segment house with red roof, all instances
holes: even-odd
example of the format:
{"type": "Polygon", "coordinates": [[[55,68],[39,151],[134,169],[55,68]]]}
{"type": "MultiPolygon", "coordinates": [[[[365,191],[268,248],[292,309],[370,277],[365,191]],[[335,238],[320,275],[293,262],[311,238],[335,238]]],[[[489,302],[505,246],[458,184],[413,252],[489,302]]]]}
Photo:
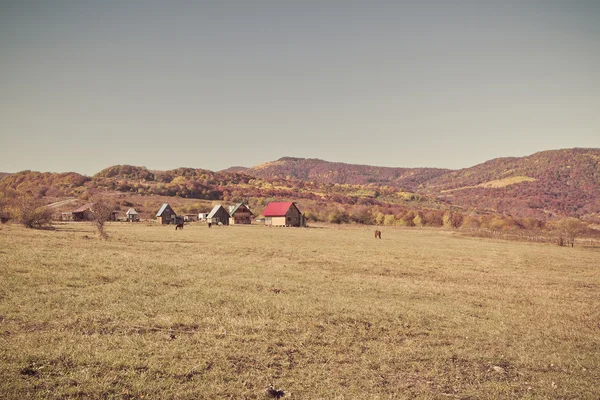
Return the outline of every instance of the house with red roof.
{"type": "Polygon", "coordinates": [[[293,202],[270,202],[262,213],[265,218],[265,226],[293,226],[297,227],[306,226],[306,221],[304,216],[293,202]]]}

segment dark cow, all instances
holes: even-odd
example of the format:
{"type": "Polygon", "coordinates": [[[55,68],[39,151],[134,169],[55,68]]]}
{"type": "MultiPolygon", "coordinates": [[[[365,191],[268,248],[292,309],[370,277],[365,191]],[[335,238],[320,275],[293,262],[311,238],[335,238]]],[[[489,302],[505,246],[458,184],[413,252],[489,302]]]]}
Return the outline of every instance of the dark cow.
{"type": "Polygon", "coordinates": [[[182,221],[180,224],[179,222],[176,226],[175,230],[181,229],[182,230],[184,226],[184,224],[182,221]]]}

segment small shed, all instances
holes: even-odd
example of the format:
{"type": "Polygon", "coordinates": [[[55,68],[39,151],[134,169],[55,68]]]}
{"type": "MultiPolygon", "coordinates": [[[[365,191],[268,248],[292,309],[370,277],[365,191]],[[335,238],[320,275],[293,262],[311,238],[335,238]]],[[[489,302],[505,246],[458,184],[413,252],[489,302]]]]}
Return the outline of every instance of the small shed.
{"type": "Polygon", "coordinates": [[[199,213],[198,216],[198,220],[201,221],[206,222],[208,215],[208,213],[199,213]]]}
{"type": "Polygon", "coordinates": [[[172,209],[168,203],[164,203],[159,210],[156,215],[157,219],[158,224],[167,224],[176,223],[177,221],[177,216],[173,209],[172,209]]]}
{"type": "Polygon", "coordinates": [[[134,208],[129,208],[129,209],[126,213],[126,218],[128,222],[132,222],[139,221],[139,216],[137,212],[134,208]]]}
{"type": "Polygon", "coordinates": [[[185,214],[184,217],[184,222],[191,222],[198,221],[198,215],[196,214],[185,214]]]}
{"type": "Polygon", "coordinates": [[[230,216],[229,221],[230,224],[251,224],[251,218],[253,215],[247,206],[243,203],[236,204],[238,205],[228,207],[230,216]]]}
{"type": "Polygon", "coordinates": [[[207,222],[214,224],[222,223],[224,225],[229,225],[229,220],[230,216],[227,210],[221,205],[215,205],[207,217],[207,222]]]}
{"type": "Polygon", "coordinates": [[[263,213],[265,220],[265,226],[288,226],[301,227],[306,226],[306,220],[304,216],[297,207],[294,202],[272,202],[268,204],[263,213]]]}
{"type": "Polygon", "coordinates": [[[73,221],[74,219],[73,213],[71,212],[65,212],[61,213],[61,220],[64,221],[73,221]]]}

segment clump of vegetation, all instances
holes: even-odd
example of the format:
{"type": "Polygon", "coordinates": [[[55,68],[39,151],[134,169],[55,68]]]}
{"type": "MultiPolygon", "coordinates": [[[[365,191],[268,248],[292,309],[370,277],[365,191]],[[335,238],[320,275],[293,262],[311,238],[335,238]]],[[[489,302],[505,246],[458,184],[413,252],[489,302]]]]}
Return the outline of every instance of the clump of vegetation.
{"type": "Polygon", "coordinates": [[[577,218],[566,218],[561,220],[554,224],[554,229],[556,236],[556,241],[559,246],[569,246],[574,247],[574,243],[576,238],[586,231],[586,225],[577,218]]]}
{"type": "Polygon", "coordinates": [[[51,224],[52,218],[52,211],[46,205],[43,200],[30,195],[21,195],[13,201],[12,213],[14,219],[28,228],[40,229],[51,224]]]}
{"type": "Polygon", "coordinates": [[[111,220],[115,206],[112,202],[106,199],[97,199],[94,203],[92,210],[92,217],[99,234],[102,239],[107,239],[108,235],[105,230],[105,223],[111,220]]]}

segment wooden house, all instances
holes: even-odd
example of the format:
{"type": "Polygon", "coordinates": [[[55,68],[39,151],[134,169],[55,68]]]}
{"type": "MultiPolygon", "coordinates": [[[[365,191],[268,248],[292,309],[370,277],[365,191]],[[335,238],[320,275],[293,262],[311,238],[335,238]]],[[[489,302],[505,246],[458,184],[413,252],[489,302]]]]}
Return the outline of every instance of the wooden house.
{"type": "Polygon", "coordinates": [[[265,220],[265,226],[292,226],[299,227],[306,226],[306,221],[304,216],[293,202],[272,202],[268,204],[263,213],[265,220]]]}
{"type": "Polygon", "coordinates": [[[215,205],[207,217],[207,222],[209,223],[216,224],[220,223],[224,225],[229,225],[229,220],[230,216],[227,210],[221,205],[215,205]]]}
{"type": "Polygon", "coordinates": [[[156,215],[158,224],[167,224],[176,223],[177,221],[177,216],[173,209],[172,209],[168,203],[164,203],[161,207],[156,215]]]}
{"type": "Polygon", "coordinates": [[[95,203],[87,203],[71,212],[73,221],[88,221],[93,219],[93,215],[92,208],[94,204],[95,203]]]}
{"type": "Polygon", "coordinates": [[[229,222],[231,225],[236,224],[251,224],[251,218],[253,214],[245,204],[241,203],[230,207],[229,213],[230,215],[229,222]]]}
{"type": "Polygon", "coordinates": [[[128,222],[132,222],[139,221],[139,216],[137,212],[134,208],[130,208],[126,213],[126,219],[128,222]]]}
{"type": "MultiPolygon", "coordinates": [[[[65,218],[66,220],[77,221],[90,221],[94,219],[94,215],[93,211],[95,203],[88,203],[76,209],[71,212],[71,217],[68,216],[68,213],[63,213],[60,218],[65,218]]],[[[118,211],[112,211],[109,221],[116,221],[118,216],[118,211]]]]}

